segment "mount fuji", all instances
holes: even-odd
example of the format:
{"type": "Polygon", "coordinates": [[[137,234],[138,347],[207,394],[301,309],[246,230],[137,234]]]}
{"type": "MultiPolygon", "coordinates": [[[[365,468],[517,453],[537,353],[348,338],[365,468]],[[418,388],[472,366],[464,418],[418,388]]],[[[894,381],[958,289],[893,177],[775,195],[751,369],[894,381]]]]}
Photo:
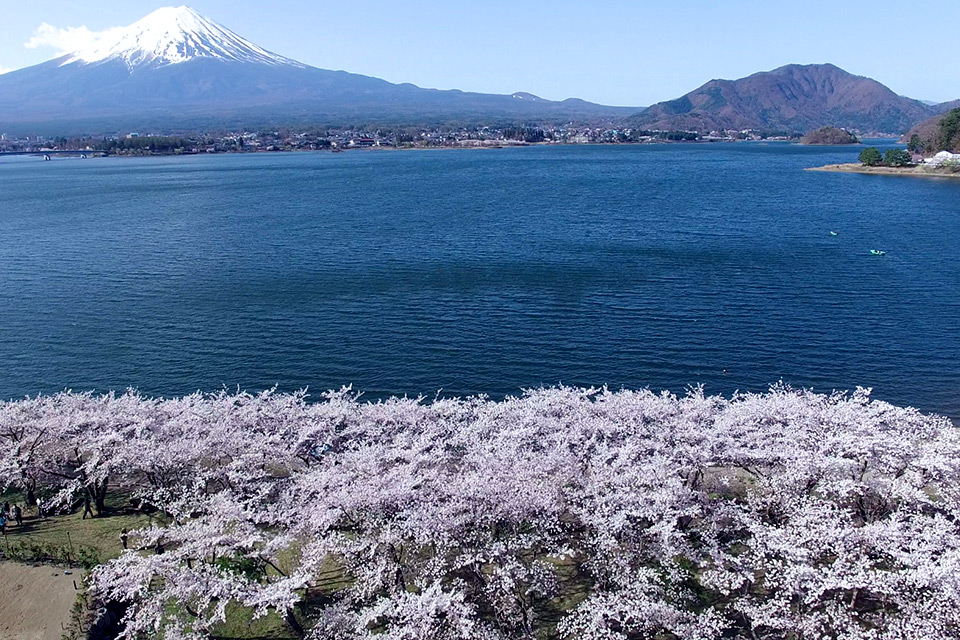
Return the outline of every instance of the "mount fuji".
{"type": "Polygon", "coordinates": [[[95,133],[139,129],[167,130],[314,124],[331,126],[360,121],[388,124],[419,124],[453,122],[484,124],[494,121],[598,121],[631,115],[640,109],[607,107],[575,99],[553,102],[525,93],[502,95],[428,89],[340,71],[315,68],[270,52],[204,17],[187,6],[159,9],[129,27],[109,30],[89,47],[41,64],[0,75],[0,131],[34,133],[95,133]]]}
{"type": "Polygon", "coordinates": [[[157,67],[186,62],[199,57],[234,62],[305,68],[303,64],[267,51],[203,17],[187,6],[159,9],[126,29],[108,33],[86,49],[68,55],[59,65],[64,66],[77,63],[90,64],[112,60],[122,61],[132,73],[142,67],[157,67]]]}

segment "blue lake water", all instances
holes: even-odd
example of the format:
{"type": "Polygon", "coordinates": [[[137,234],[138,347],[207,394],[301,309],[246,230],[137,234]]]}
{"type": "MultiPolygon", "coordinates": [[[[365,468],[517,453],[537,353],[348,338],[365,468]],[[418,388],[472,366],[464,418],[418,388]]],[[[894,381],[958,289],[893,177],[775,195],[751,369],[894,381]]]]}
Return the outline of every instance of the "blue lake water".
{"type": "Polygon", "coordinates": [[[372,399],[389,394],[511,394],[528,387],[557,384],[666,389],[678,392],[701,382],[708,392],[761,391],[778,380],[820,391],[871,386],[877,398],[960,417],[960,181],[804,172],[803,167],[855,160],[859,148],[746,143],[709,145],[558,147],[471,151],[322,153],[38,161],[0,159],[0,398],[59,391],[138,388],[146,394],[168,396],[223,387],[325,390],[349,383],[372,399]]]}

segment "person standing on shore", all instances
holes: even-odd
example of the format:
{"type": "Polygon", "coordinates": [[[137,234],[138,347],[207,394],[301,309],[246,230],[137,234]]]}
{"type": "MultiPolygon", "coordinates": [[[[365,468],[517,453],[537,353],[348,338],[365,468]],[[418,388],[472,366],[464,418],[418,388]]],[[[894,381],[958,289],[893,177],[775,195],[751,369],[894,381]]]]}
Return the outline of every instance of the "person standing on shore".
{"type": "Polygon", "coordinates": [[[128,549],[128,532],[126,528],[122,528],[121,532],[119,537],[122,544],[122,548],[125,550],[128,549]]]}

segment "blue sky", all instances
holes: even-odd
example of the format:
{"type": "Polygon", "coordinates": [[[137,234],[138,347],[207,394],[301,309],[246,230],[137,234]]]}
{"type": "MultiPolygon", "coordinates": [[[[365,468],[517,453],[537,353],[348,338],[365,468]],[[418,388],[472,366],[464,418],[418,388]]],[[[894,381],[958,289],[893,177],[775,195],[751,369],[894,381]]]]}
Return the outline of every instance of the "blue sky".
{"type": "MultiPolygon", "coordinates": [[[[903,0],[768,1],[722,0],[649,1],[491,0],[472,2],[435,0],[323,2],[304,0],[193,0],[188,4],[203,14],[268,49],[318,67],[344,70],[422,86],[502,93],[527,91],[552,99],[579,97],[604,104],[642,106],[681,95],[712,78],[735,78],[790,63],[832,62],[856,74],[871,76],[902,94],[921,99],[944,101],[960,97],[960,64],[956,62],[957,26],[960,22],[960,2],[939,2],[919,10],[903,0]]],[[[0,46],[0,69],[21,68],[56,56],[56,49],[46,45],[25,48],[43,22],[59,29],[84,26],[93,31],[130,24],[157,8],[184,1],[99,0],[95,2],[70,0],[0,0],[4,24],[0,46]]]]}

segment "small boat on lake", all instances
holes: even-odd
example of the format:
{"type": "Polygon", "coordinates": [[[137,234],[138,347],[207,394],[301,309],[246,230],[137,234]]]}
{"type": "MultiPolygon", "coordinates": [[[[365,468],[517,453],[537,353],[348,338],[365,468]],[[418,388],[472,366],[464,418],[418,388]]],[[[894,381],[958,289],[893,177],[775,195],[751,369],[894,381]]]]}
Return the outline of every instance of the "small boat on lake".
{"type": "Polygon", "coordinates": [[[830,235],[833,236],[837,236],[838,234],[838,232],[836,231],[830,231],[830,235]]]}
{"type": "Polygon", "coordinates": [[[885,251],[876,249],[871,249],[870,251],[871,255],[877,256],[881,256],[885,255],[885,251]]]}

